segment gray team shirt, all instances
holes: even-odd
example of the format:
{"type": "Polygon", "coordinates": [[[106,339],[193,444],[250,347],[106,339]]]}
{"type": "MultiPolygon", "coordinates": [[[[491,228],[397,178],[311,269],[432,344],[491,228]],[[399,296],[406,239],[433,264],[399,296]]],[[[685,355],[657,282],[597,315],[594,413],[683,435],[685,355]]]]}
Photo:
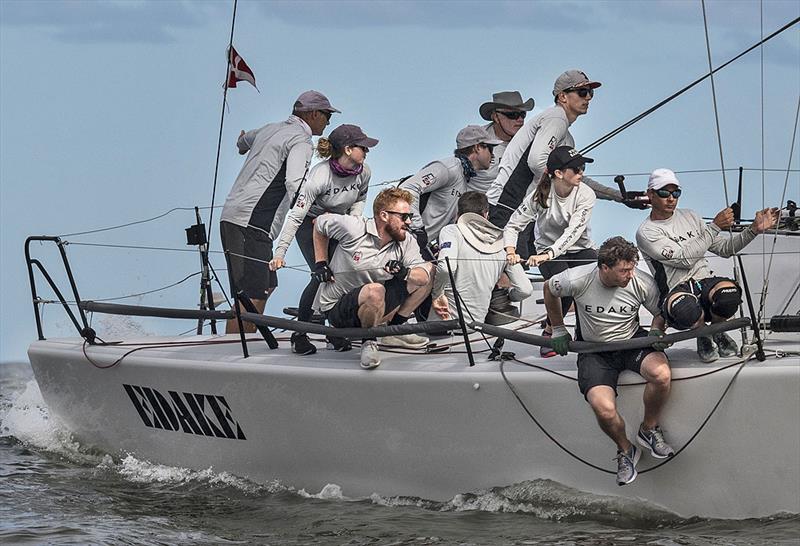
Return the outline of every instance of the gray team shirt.
{"type": "Polygon", "coordinates": [[[297,231],[307,215],[313,219],[326,212],[359,216],[363,213],[371,174],[369,166],[365,164],[360,174],[343,178],[334,174],[330,168],[329,159],[315,165],[310,171],[306,180],[301,187],[294,205],[289,213],[285,224],[280,234],[275,252],[275,257],[283,259],[297,231]]]}
{"type": "MultiPolygon", "coordinates": [[[[499,172],[499,166],[501,159],[509,142],[504,142],[495,146],[493,150],[493,156],[489,169],[477,171],[476,175],[470,178],[467,182],[467,191],[477,191],[486,194],[489,188],[496,178],[499,172]]],[[[496,136],[494,129],[494,123],[492,122],[484,126],[491,136],[496,136]]]]}
{"type": "MultiPolygon", "coordinates": [[[[450,224],[442,229],[439,235],[439,252],[432,296],[435,299],[443,294],[447,294],[448,304],[451,314],[455,314],[457,308],[451,286],[445,258],[450,257],[450,264],[455,280],[457,289],[463,301],[465,318],[483,322],[488,312],[492,290],[504,272],[507,273],[512,285],[509,296],[512,301],[520,301],[530,296],[532,292],[532,285],[519,263],[513,266],[506,264],[506,252],[502,249],[493,254],[480,252],[465,239],[457,224],[450,224]]],[[[429,316],[430,321],[441,320],[434,311],[429,316]]]]}
{"type": "Polygon", "coordinates": [[[640,327],[638,308],[642,305],[655,317],[661,315],[658,303],[659,293],[654,280],[647,272],[637,268],[633,277],[625,287],[606,287],[600,280],[598,267],[595,263],[582,266],[565,270],[547,281],[549,290],[556,297],[570,296],[574,298],[580,325],[581,338],[586,341],[599,342],[621,341],[631,339],[640,327]]]}
{"type": "Polygon", "coordinates": [[[668,220],[653,220],[648,217],[638,228],[636,236],[637,245],[642,253],[663,295],[679,284],[689,279],[699,280],[714,276],[704,256],[707,251],[726,258],[740,251],[755,238],[755,233],[749,228],[730,237],[723,235],[720,228],[712,222],[706,224],[696,212],[688,209],[675,209],[673,214],[668,220]]]}
{"type": "Polygon", "coordinates": [[[400,260],[407,268],[422,267],[430,274],[431,266],[423,260],[417,242],[411,234],[407,233],[404,241],[392,241],[382,246],[374,219],[348,215],[325,214],[318,217],[314,229],[330,238],[337,239],[339,244],[329,262],[335,278],[334,282],[322,283],[319,295],[320,310],[329,311],[342,296],[354,289],[375,282],[384,283],[394,277],[383,268],[389,260],[400,260]]]}
{"type": "MultiPolygon", "coordinates": [[[[544,110],[524,124],[507,145],[500,161],[497,177],[488,190],[487,195],[490,204],[497,205],[510,176],[523,158],[526,148],[532,146],[526,162],[532,174],[531,184],[526,190],[526,195],[530,194],[535,188],[545,171],[548,155],[558,146],[575,146],[574,138],[569,131],[570,123],[563,108],[557,105],[544,110]]],[[[585,176],[582,182],[594,190],[598,196],[604,199],[622,199],[619,191],[607,187],[585,176]]]]}
{"type": "Polygon", "coordinates": [[[286,121],[270,124],[258,129],[247,132],[238,139],[237,144],[240,151],[249,152],[242,168],[226,200],[221,215],[221,220],[245,227],[250,226],[269,232],[274,239],[283,222],[289,203],[300,186],[311,159],[312,151],[311,129],[301,118],[292,115],[286,121]],[[285,184],[285,191],[262,200],[272,183],[285,184]]]}
{"type": "Polygon", "coordinates": [[[460,159],[455,156],[429,163],[417,173],[401,183],[399,187],[412,193],[413,199],[411,210],[414,215],[411,225],[413,229],[420,229],[424,226],[430,241],[435,240],[443,227],[455,221],[457,210],[457,201],[466,189],[467,182],[460,159]],[[424,211],[420,214],[420,197],[425,194],[430,194],[424,211]]]}
{"type": "Polygon", "coordinates": [[[561,198],[552,187],[548,199],[548,208],[542,208],[535,202],[533,193],[529,194],[512,215],[504,230],[504,247],[512,246],[516,248],[519,233],[532,221],[536,221],[536,247],[538,252],[543,252],[549,248],[553,251],[553,259],[569,252],[573,252],[593,248],[589,224],[596,199],[594,191],[581,182],[567,197],[561,198]]]}

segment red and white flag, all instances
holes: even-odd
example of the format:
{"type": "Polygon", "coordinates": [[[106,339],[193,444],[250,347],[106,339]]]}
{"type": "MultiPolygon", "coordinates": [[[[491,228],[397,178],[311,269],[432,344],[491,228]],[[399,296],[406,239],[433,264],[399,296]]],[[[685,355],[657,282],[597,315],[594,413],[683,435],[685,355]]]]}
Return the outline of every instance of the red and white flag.
{"type": "Polygon", "coordinates": [[[228,78],[226,84],[226,88],[237,88],[237,81],[244,81],[248,82],[257,88],[254,74],[250,68],[232,46],[229,48],[229,61],[228,65],[229,71],[228,78]]]}

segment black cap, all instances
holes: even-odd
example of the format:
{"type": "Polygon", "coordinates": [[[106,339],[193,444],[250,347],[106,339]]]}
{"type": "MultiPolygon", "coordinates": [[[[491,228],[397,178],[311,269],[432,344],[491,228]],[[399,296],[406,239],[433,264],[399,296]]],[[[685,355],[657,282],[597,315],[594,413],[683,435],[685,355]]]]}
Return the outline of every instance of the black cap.
{"type": "Polygon", "coordinates": [[[346,146],[362,146],[366,148],[371,148],[377,145],[379,141],[366,135],[361,128],[355,125],[343,124],[334,129],[330,134],[328,139],[335,148],[342,149],[346,146]]]}
{"type": "Polygon", "coordinates": [[[547,172],[552,175],[557,170],[562,170],[569,167],[577,167],[587,163],[593,163],[593,159],[580,155],[578,151],[569,146],[559,146],[550,153],[547,160],[547,172]]]}

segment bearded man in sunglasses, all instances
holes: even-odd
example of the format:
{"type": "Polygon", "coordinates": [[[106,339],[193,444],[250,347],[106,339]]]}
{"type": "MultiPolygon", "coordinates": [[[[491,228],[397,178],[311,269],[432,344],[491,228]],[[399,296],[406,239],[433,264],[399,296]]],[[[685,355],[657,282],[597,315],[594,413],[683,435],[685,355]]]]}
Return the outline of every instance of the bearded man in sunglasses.
{"type": "Polygon", "coordinates": [[[483,127],[502,142],[494,147],[492,162],[488,169],[479,171],[468,180],[467,187],[468,191],[477,191],[485,194],[498,175],[500,161],[507,145],[518,131],[523,127],[527,113],[533,109],[535,103],[533,97],[523,102],[521,94],[517,91],[506,91],[493,94],[492,101],[483,103],[479,108],[479,113],[482,119],[491,122],[483,127]]]}
{"type": "MultiPolygon", "coordinates": [[[[661,296],[662,314],[670,326],[680,330],[700,327],[707,322],[715,323],[725,321],[734,315],[741,301],[741,288],[732,280],[724,277],[714,276],[704,255],[708,251],[726,258],[738,253],[758,235],[775,226],[779,218],[778,208],[768,208],[757,212],[753,223],[742,231],[726,236],[721,232],[730,229],[734,222],[733,210],[728,207],[717,213],[712,222],[706,224],[700,215],[690,209],[678,209],[677,204],[681,194],[681,186],[674,172],[661,167],[653,171],[649,179],[647,193],[652,208],[649,216],[639,227],[636,237],[637,243],[657,283],[661,296]]],[[[738,352],[738,345],[728,334],[721,332],[710,337],[697,337],[697,350],[702,362],[712,362],[721,357],[735,356],[738,352]]]]}
{"type": "MultiPolygon", "coordinates": [[[[586,114],[596,89],[601,86],[601,82],[591,81],[581,70],[568,70],[558,77],[553,88],[554,104],[531,119],[519,130],[507,145],[499,165],[498,175],[487,192],[490,205],[490,221],[499,227],[504,228],[510,217],[528,194],[534,190],[545,171],[548,156],[556,147],[563,146],[576,147],[569,129],[579,116],[586,114]]],[[[621,201],[622,197],[619,191],[584,177],[583,182],[595,191],[599,199],[621,201]]],[[[517,252],[526,259],[527,249],[518,247],[517,252]]]]}
{"type": "MultiPolygon", "coordinates": [[[[411,209],[412,195],[407,191],[396,188],[387,188],[379,193],[373,204],[373,218],[328,213],[318,217],[313,230],[313,239],[316,262],[312,276],[322,284],[319,294],[320,309],[335,328],[370,328],[384,324],[397,325],[405,323],[431,292],[433,278],[432,265],[424,261],[415,238],[408,234],[413,216],[411,209]],[[336,239],[339,243],[328,265],[329,239],[336,239]]],[[[373,369],[381,363],[376,338],[365,338],[362,342],[360,363],[363,369],[373,369]]],[[[384,345],[420,348],[427,344],[428,338],[413,334],[381,339],[384,345]]]]}

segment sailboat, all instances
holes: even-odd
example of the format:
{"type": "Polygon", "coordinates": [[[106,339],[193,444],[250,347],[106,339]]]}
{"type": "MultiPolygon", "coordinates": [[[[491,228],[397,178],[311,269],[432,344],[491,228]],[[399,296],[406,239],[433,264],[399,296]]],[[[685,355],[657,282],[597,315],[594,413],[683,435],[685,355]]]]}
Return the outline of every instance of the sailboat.
{"type": "MultiPolygon", "coordinates": [[[[463,493],[544,478],[593,494],[635,497],[682,516],[741,518],[800,512],[800,380],[798,318],[800,311],[800,233],[792,204],[786,204],[781,225],[750,244],[752,248],[769,248],[769,269],[760,254],[741,254],[735,261],[712,258],[716,274],[743,279],[749,304],[739,319],[695,331],[668,334],[674,385],[662,422],[678,454],[662,462],[642,459],[639,479],[624,488],[617,487],[609,459],[610,445],[577,393],[575,356],[543,360],[534,348],[548,342],[535,334],[545,311],[535,296],[521,303],[520,319],[501,327],[462,318],[433,326],[423,323],[350,332],[242,311],[237,318],[259,325],[259,335],[143,336],[108,340],[89,326],[86,312],[220,321],[236,317],[231,311],[204,309],[158,309],[81,300],[61,238],[31,236],[25,245],[38,336],[27,352],[48,410],[83,444],[119,456],[130,454],[150,462],[190,468],[223,470],[262,483],[278,479],[299,489],[318,490],[333,482],[352,498],[376,493],[444,500],[463,493]],[[413,332],[436,333],[434,343],[421,350],[384,349],[380,369],[366,373],[356,365],[351,352],[302,357],[292,354],[282,329],[359,338],[413,332]],[[696,356],[694,338],[715,328],[741,332],[745,342],[740,356],[703,365],[696,356]],[[40,318],[39,278],[49,283],[77,330],[78,337],[46,338],[40,318]],[[59,250],[74,305],[70,305],[43,263],[32,255],[32,242],[54,243],[59,250]]],[[[624,374],[619,399],[620,411],[632,427],[640,421],[643,385],[637,376],[624,374]]],[[[575,351],[609,350],[589,343],[572,343],[575,351]]]]}

